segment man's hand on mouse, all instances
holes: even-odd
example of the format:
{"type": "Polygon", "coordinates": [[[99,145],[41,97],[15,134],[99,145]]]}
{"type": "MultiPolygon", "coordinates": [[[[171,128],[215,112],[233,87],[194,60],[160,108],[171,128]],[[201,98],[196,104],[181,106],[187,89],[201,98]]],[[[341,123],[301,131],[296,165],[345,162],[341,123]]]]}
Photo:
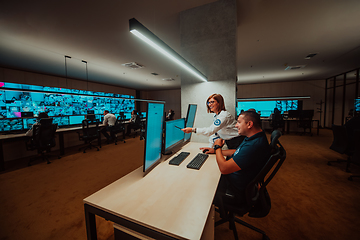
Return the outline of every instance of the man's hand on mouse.
{"type": "Polygon", "coordinates": [[[206,147],[202,147],[199,149],[203,151],[203,153],[209,154],[213,154],[214,153],[214,149],[212,148],[206,147]]]}

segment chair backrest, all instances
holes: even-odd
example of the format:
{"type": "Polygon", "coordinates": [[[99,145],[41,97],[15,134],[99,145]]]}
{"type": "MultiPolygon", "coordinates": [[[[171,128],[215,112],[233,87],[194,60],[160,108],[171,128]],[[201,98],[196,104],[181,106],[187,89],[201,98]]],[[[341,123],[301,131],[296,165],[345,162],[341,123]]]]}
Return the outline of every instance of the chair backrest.
{"type": "MultiPolygon", "coordinates": [[[[274,130],[271,136],[271,146],[273,152],[266,164],[253,180],[247,186],[245,195],[246,195],[247,206],[251,209],[261,200],[268,194],[266,188],[266,187],[278,171],[281,166],[286,158],[286,152],[282,145],[281,145],[279,141],[279,137],[281,136],[281,132],[274,130]]],[[[270,210],[270,205],[265,213],[256,213],[260,215],[258,215],[249,213],[249,216],[256,217],[262,217],[267,215],[270,210]]],[[[268,200],[270,201],[270,197],[268,200]]]]}
{"type": "Polygon", "coordinates": [[[333,136],[333,141],[330,147],[330,149],[331,149],[341,154],[343,154],[347,152],[348,148],[348,139],[347,130],[345,126],[334,125],[332,126],[333,136]]]}
{"type": "Polygon", "coordinates": [[[278,130],[274,130],[271,135],[270,140],[270,144],[272,152],[273,153],[275,153],[278,148],[278,144],[280,145],[279,139],[282,135],[282,133],[278,130]]]}
{"type": "Polygon", "coordinates": [[[98,137],[99,133],[99,122],[93,122],[86,119],[82,121],[82,127],[83,135],[82,137],[86,139],[87,138],[94,138],[98,137]]]}
{"type": "Polygon", "coordinates": [[[51,125],[53,121],[53,119],[51,118],[41,118],[40,120],[40,124],[43,125],[51,125]]]}
{"type": "Polygon", "coordinates": [[[34,147],[41,150],[50,149],[50,148],[55,146],[55,135],[57,128],[57,124],[53,124],[47,125],[40,124],[38,125],[34,125],[33,128],[33,138],[32,136],[34,147]]]}

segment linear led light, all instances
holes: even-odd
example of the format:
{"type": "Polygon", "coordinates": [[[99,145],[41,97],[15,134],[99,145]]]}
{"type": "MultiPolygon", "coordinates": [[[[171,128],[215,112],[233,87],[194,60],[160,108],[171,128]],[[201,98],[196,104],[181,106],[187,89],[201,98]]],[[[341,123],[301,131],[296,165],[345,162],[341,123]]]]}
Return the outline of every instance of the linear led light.
{"type": "Polygon", "coordinates": [[[237,101],[246,101],[263,100],[289,100],[306,99],[310,99],[310,96],[295,96],[293,97],[271,97],[255,98],[238,98],[237,101]]]}
{"type": "Polygon", "coordinates": [[[129,20],[130,32],[139,38],[158,51],[183,68],[197,77],[203,81],[207,81],[207,77],[204,75],[187,61],[159,38],[143,25],[134,18],[129,20]]]}

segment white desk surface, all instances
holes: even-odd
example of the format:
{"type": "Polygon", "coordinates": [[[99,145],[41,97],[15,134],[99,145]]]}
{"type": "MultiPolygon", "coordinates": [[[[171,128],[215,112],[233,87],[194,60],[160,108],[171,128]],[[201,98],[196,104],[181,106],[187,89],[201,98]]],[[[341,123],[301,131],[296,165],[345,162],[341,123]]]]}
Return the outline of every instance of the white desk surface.
{"type": "Polygon", "coordinates": [[[190,142],[179,151],[187,151],[191,153],[179,166],[169,165],[169,160],[177,154],[162,162],[144,177],[141,167],[90,196],[84,199],[85,203],[110,213],[124,218],[139,224],[180,239],[200,239],[209,213],[221,173],[218,168],[214,154],[210,155],[200,170],[188,169],[186,166],[193,158],[196,154],[200,152],[199,148],[207,144],[190,142]]]}

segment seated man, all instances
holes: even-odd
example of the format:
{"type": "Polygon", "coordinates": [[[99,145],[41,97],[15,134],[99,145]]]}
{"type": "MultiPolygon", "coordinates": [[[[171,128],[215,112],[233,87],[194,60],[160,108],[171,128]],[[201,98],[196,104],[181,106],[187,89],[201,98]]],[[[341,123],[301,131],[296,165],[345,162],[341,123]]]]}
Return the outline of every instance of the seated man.
{"type": "Polygon", "coordinates": [[[126,136],[130,136],[131,132],[132,129],[136,129],[137,125],[136,127],[136,121],[139,116],[136,111],[137,110],[133,110],[131,113],[131,118],[128,125],[127,124],[127,129],[126,136]]]}
{"type": "Polygon", "coordinates": [[[236,126],[240,135],[247,136],[237,149],[222,150],[225,141],[222,139],[217,139],[215,142],[214,148],[216,155],[216,160],[222,174],[220,180],[214,200],[214,203],[222,212],[223,196],[228,192],[235,196],[234,203],[239,204],[245,203],[245,190],[250,181],[258,174],[266,163],[270,156],[271,148],[269,144],[265,133],[261,128],[260,115],[253,111],[245,111],[239,115],[236,126]],[[230,160],[225,160],[224,156],[230,156],[230,160]]]}
{"type": "Polygon", "coordinates": [[[116,137],[114,136],[108,136],[110,135],[106,132],[110,131],[110,128],[114,126],[116,122],[116,116],[108,112],[110,111],[106,110],[104,112],[104,118],[103,123],[105,126],[105,127],[101,129],[101,133],[106,137],[108,144],[111,141],[116,137]]]}

